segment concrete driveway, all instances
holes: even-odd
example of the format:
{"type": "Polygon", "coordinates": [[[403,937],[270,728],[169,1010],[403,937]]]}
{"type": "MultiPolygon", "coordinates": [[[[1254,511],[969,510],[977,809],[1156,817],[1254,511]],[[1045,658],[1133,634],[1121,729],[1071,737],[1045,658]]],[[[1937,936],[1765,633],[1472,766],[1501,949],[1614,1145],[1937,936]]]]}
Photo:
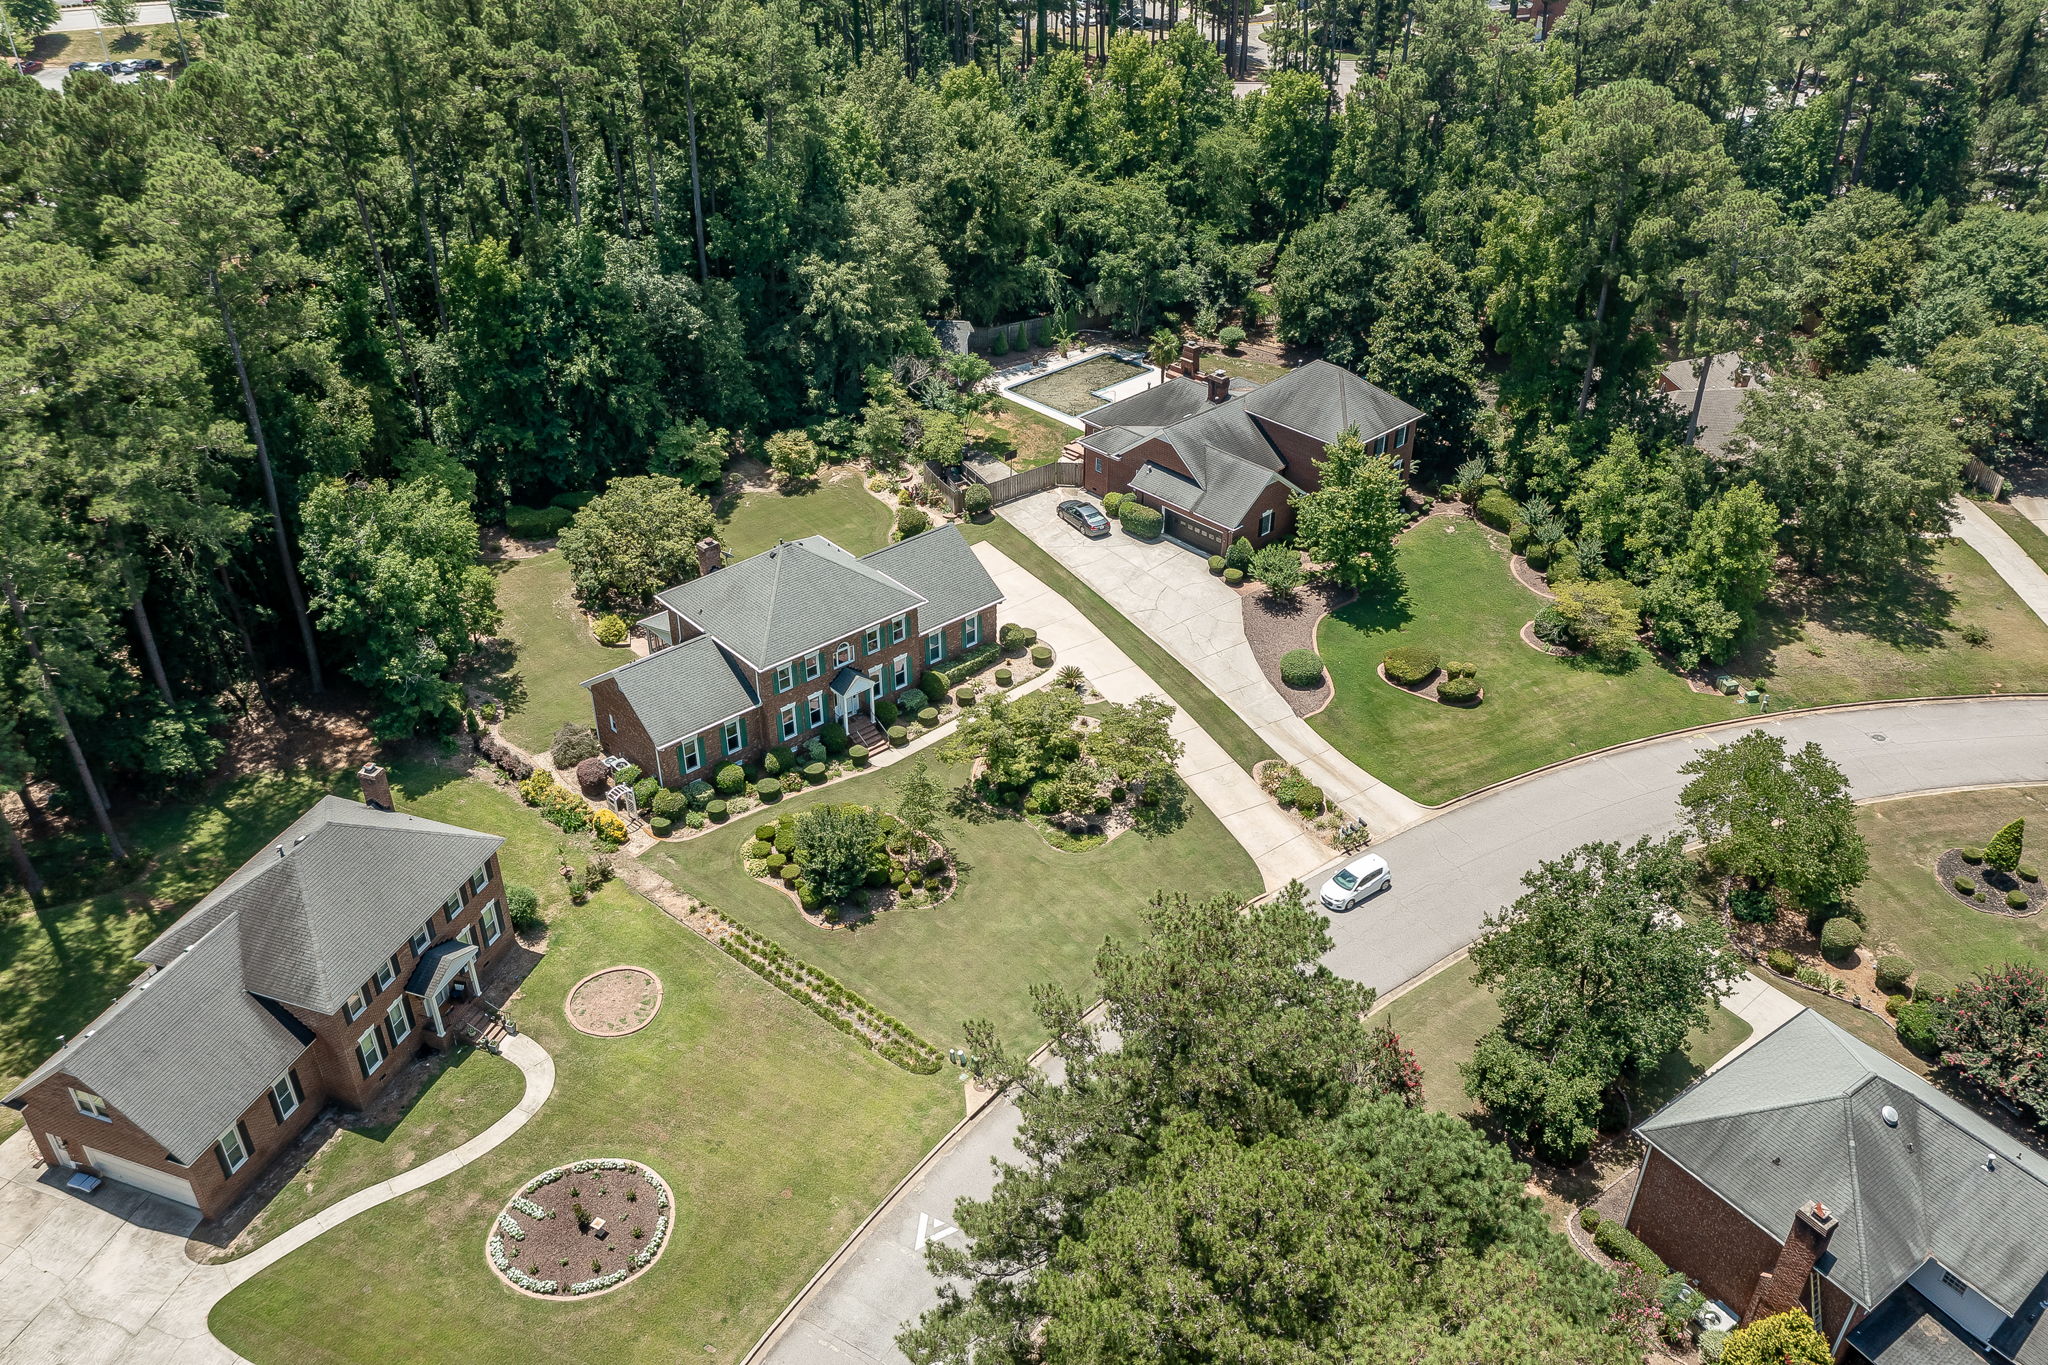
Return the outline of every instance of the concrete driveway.
{"type": "Polygon", "coordinates": [[[1423,819],[1428,809],[1385,784],[1339,752],[1294,712],[1261,670],[1245,634],[1239,596],[1208,573],[1207,558],[1171,541],[1144,542],[1115,529],[1099,540],[1084,536],[1056,516],[1058,503],[1076,495],[1077,489],[1055,489],[1003,505],[998,512],[1164,647],[1228,705],[1284,759],[1299,768],[1347,813],[1365,818],[1377,839],[1423,819]]]}

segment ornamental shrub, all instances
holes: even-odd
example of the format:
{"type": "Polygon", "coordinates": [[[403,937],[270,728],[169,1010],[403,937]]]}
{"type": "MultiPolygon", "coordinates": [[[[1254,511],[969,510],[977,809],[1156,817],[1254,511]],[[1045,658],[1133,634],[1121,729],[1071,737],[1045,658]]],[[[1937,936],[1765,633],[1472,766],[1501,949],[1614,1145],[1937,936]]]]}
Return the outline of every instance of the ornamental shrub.
{"type": "Polygon", "coordinates": [[[2022,854],[2025,822],[2022,818],[2013,820],[2001,828],[1985,848],[1984,860],[1987,865],[2010,874],[2016,871],[2022,854]]]}
{"type": "Polygon", "coordinates": [[[1746,886],[1733,889],[1727,897],[1732,918],[1741,923],[1766,924],[1774,922],[1778,915],[1777,903],[1769,890],[1762,887],[1746,886]]]}
{"type": "Polygon", "coordinates": [[[600,645],[611,647],[623,645],[629,637],[630,627],[623,617],[616,614],[607,614],[600,617],[593,626],[593,636],[600,645]]]}
{"type": "Polygon", "coordinates": [[[763,778],[754,786],[755,793],[763,803],[772,803],[780,800],[783,793],[780,781],[774,778],[763,778]]]}
{"type": "Polygon", "coordinates": [[[1902,994],[1887,994],[1885,1008],[1888,1015],[1896,1019],[1900,1011],[1908,1002],[1908,997],[1902,994]]]}
{"type": "Polygon", "coordinates": [[[722,823],[728,816],[728,805],[725,800],[714,798],[707,803],[704,813],[713,823],[722,823]]]}
{"type": "Polygon", "coordinates": [[[702,778],[694,778],[681,789],[688,805],[700,812],[704,809],[709,800],[716,794],[713,785],[702,778]]]}
{"type": "Polygon", "coordinates": [[[743,857],[754,859],[765,859],[775,851],[771,841],[757,837],[746,844],[742,849],[743,857]]]}
{"type": "Polygon", "coordinates": [[[1120,519],[1127,533],[1141,539],[1154,539],[1159,537],[1163,530],[1163,516],[1160,511],[1140,503],[1133,502],[1125,506],[1120,519]]]}
{"type": "MultiPolygon", "coordinates": [[[[803,770],[803,775],[806,780],[814,784],[823,782],[826,775],[826,765],[821,762],[814,762],[806,765],[803,770]]],[[[852,757],[852,746],[849,746],[849,757],[852,757]]],[[[865,757],[865,751],[863,747],[861,756],[865,757]]]]}
{"type": "Polygon", "coordinates": [[[898,539],[905,539],[930,529],[932,523],[928,514],[923,510],[915,506],[906,506],[898,509],[895,521],[895,527],[898,539]]]}
{"type": "Polygon", "coordinates": [[[1128,495],[1120,492],[1109,492],[1103,496],[1103,506],[1105,515],[1114,520],[1119,518],[1120,510],[1128,495]]]}
{"type": "Polygon", "coordinates": [[[968,486],[964,491],[962,499],[963,510],[966,515],[978,518],[985,516],[993,509],[993,498],[990,489],[984,485],[976,483],[968,486]]]}
{"type": "Polygon", "coordinates": [[[1618,1220],[1603,1220],[1593,1231],[1593,1240],[1600,1250],[1611,1257],[1635,1265],[1653,1279],[1661,1279],[1670,1272],[1659,1257],[1618,1220]]]}
{"type": "Polygon", "coordinates": [[[2023,880],[2031,883],[2037,881],[2039,877],[2039,871],[2033,866],[2022,864],[2017,869],[2017,875],[2023,880]]]}
{"type": "Polygon", "coordinates": [[[673,820],[677,815],[681,814],[688,801],[684,793],[673,789],[664,788],[656,792],[646,808],[655,816],[673,820]]]}
{"type": "Polygon", "coordinates": [[[2009,909],[2022,910],[2027,908],[2030,898],[2026,891],[2019,889],[2014,889],[2006,893],[2005,901],[2009,909]]]}
{"type": "Polygon", "coordinates": [[[1518,520],[1511,524],[1507,532],[1512,553],[1519,555],[1525,555],[1531,547],[1533,533],[1529,523],[1518,520]]]}
{"type": "MultiPolygon", "coordinates": [[[[906,742],[908,737],[906,727],[899,725],[891,725],[886,732],[892,746],[897,746],[906,742]]],[[[861,756],[864,760],[866,756],[864,751],[861,756]]]]}
{"type": "Polygon", "coordinates": [[[742,766],[735,763],[728,763],[718,770],[714,780],[717,791],[724,796],[736,795],[747,785],[747,776],[742,766]]]}
{"type": "Polygon", "coordinates": [[[1888,994],[1896,994],[1904,989],[1914,970],[1914,964],[1908,959],[1899,955],[1884,955],[1879,957],[1874,965],[1874,976],[1877,986],[1888,994]]]}
{"type": "Polygon", "coordinates": [[[579,761],[575,766],[573,776],[577,787],[586,795],[594,798],[602,797],[609,788],[612,780],[611,770],[601,757],[592,756],[579,761]]]}
{"type": "Polygon", "coordinates": [[[830,755],[837,756],[845,754],[849,747],[850,741],[845,727],[837,723],[829,723],[819,731],[818,739],[830,755]]]}
{"type": "Polygon", "coordinates": [[[1480,694],[1480,685],[1476,678],[1465,676],[1455,676],[1445,680],[1438,687],[1439,700],[1451,704],[1464,704],[1478,701],[1480,694]]]}
{"type": "Polygon", "coordinates": [[[1463,661],[1446,660],[1443,666],[1447,675],[1451,677],[1476,677],[1477,666],[1469,662],[1463,661]]]}
{"type": "Polygon", "coordinates": [[[1966,863],[1974,866],[1983,863],[1987,851],[1982,847],[1966,846],[1959,850],[1960,857],[1966,863]]]}
{"type": "MultiPolygon", "coordinates": [[[[647,776],[632,783],[636,807],[641,812],[647,812],[661,789],[657,780],[647,776]]],[[[626,780],[623,771],[619,776],[621,780],[626,780]]]]}
{"type": "Polygon", "coordinates": [[[1514,500],[1502,491],[1495,489],[1483,493],[1475,506],[1475,514],[1482,523],[1498,531],[1506,533],[1519,517],[1519,510],[1514,500]]]}
{"type": "Polygon", "coordinates": [[[1038,667],[1042,668],[1050,665],[1053,659],[1053,652],[1050,646],[1035,644],[1030,647],[1030,657],[1033,664],[1038,667]]]}
{"type": "Polygon", "coordinates": [[[571,768],[584,759],[596,756],[600,751],[598,736],[594,727],[569,723],[559,728],[553,737],[550,753],[554,766],[559,769],[571,768]]]}
{"type": "Polygon", "coordinates": [[[1589,1205],[1579,1211],[1578,1220],[1582,1228],[1589,1232],[1597,1228],[1603,1220],[1603,1216],[1597,1208],[1589,1205]]]}
{"type": "Polygon", "coordinates": [[[1218,339],[1226,350],[1233,350],[1245,340],[1246,334],[1245,329],[1236,325],[1230,325],[1222,328],[1218,334],[1218,339]]]}
{"type": "Polygon", "coordinates": [[[929,727],[937,722],[938,714],[936,707],[927,705],[919,710],[917,714],[917,720],[920,725],[929,727]]]}
{"type": "Polygon", "coordinates": [[[1545,605],[1532,620],[1532,632],[1541,643],[1555,647],[1570,648],[1573,642],[1570,624],[1555,605],[1545,605]]]}
{"type": "Polygon", "coordinates": [[[1237,537],[1228,547],[1226,553],[1226,568],[1238,570],[1241,575],[1249,570],[1255,551],[1247,537],[1237,537]]]}
{"type": "MultiPolygon", "coordinates": [[[[859,744],[854,744],[849,747],[847,758],[856,767],[865,767],[869,761],[870,753],[866,746],[859,744]]],[[[823,765],[811,765],[820,769],[819,781],[823,781],[823,765]]],[[[901,732],[901,727],[890,727],[890,734],[901,732]]],[[[807,767],[806,776],[810,775],[807,767]]]]}
{"type": "Polygon", "coordinates": [[[507,886],[507,905],[512,923],[517,928],[529,930],[540,926],[542,919],[539,910],[539,896],[532,887],[514,884],[507,886]]]}
{"type": "Polygon", "coordinates": [[[1235,567],[1230,567],[1223,572],[1223,580],[1226,586],[1237,587],[1244,581],[1244,571],[1235,567]]]}
{"type": "Polygon", "coordinates": [[[1930,1055],[1936,1048],[1936,1018],[1934,1008],[1926,1001],[1916,998],[1903,1003],[1896,1012],[1896,1031],[1901,1044],[1917,1054],[1930,1055]]]}
{"type": "Polygon", "coordinates": [[[573,520],[575,509],[555,506],[536,508],[514,505],[507,507],[504,520],[508,531],[517,538],[531,540],[549,539],[556,536],[573,520]]]}
{"type": "Polygon", "coordinates": [[[964,709],[974,706],[978,688],[973,685],[965,685],[956,690],[954,697],[956,704],[964,709]]]}
{"type": "Polygon", "coordinates": [[[1772,949],[1767,955],[1766,961],[1771,970],[1780,975],[1789,977],[1795,974],[1798,966],[1797,961],[1792,953],[1784,949],[1772,949]]]}
{"type": "Polygon", "coordinates": [[[1211,575],[1222,575],[1226,566],[1226,561],[1222,555],[1210,555],[1208,563],[1211,575]]]}
{"type": "Polygon", "coordinates": [[[1912,995],[1916,1000],[1935,1001],[1944,999],[1951,995],[1955,988],[1954,983],[1944,975],[1934,972],[1922,970],[1914,979],[1912,995]]]}
{"type": "Polygon", "coordinates": [[[2048,1074],[2039,1061],[2048,1050],[2048,972],[2030,963],[2009,963],[1986,971],[1957,987],[1934,1013],[1935,1039],[1942,1065],[1986,1092],[2036,1115],[2048,1114],[2048,1074]]]}
{"type": "Polygon", "coordinates": [[[1437,672],[1440,662],[1435,652],[1423,646],[1402,646],[1387,652],[1382,661],[1382,666],[1388,678],[1399,685],[1411,687],[1424,683],[1437,672]]]}
{"type": "Polygon", "coordinates": [[[1004,623],[1000,629],[998,637],[1001,647],[1008,652],[1022,650],[1029,642],[1026,638],[1025,628],[1016,622],[1004,623]]]}
{"type": "Polygon", "coordinates": [[[1862,928],[1856,922],[1845,917],[1838,917],[1827,920],[1822,929],[1821,938],[1823,952],[1832,959],[1849,955],[1860,946],[1862,939],[1862,928]]]}
{"type": "Polygon", "coordinates": [[[897,694],[892,704],[897,705],[899,717],[913,715],[929,704],[929,700],[925,693],[916,688],[908,688],[897,694]]]}
{"type": "Polygon", "coordinates": [[[1006,689],[1012,686],[1014,681],[1014,672],[1006,667],[995,670],[994,678],[997,686],[1006,689]]]}
{"type": "Polygon", "coordinates": [[[1952,885],[1956,891],[1966,896],[1974,893],[1976,889],[1976,883],[1972,878],[1962,875],[1958,875],[1952,879],[1952,885]]]}
{"type": "Polygon", "coordinates": [[[767,867],[771,872],[780,870],[788,864],[789,860],[788,856],[771,848],[767,854],[762,855],[767,867]]]}
{"type": "Polygon", "coordinates": [[[1289,686],[1304,689],[1318,687],[1324,682],[1324,665],[1318,654],[1308,649],[1298,649],[1285,652],[1279,664],[1280,673],[1284,683],[1289,686]]]}
{"type": "Polygon", "coordinates": [[[1827,1338],[1820,1333],[1806,1312],[1794,1309],[1754,1321],[1731,1332],[1722,1348],[1720,1365],[1832,1365],[1833,1357],[1827,1338]]]}

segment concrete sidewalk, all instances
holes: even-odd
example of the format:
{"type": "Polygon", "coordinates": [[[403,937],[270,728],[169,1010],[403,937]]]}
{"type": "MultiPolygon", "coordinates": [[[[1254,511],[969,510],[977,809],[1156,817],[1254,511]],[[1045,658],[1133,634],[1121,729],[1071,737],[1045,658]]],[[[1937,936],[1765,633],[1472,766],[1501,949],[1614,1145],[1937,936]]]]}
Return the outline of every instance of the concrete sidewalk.
{"type": "Polygon", "coordinates": [[[2048,624],[2048,575],[2007,533],[2001,526],[1970,499],[1960,498],[1954,502],[1955,517],[1951,527],[1953,533],[1978,552],[2044,624],[2048,624]]]}
{"type": "Polygon", "coordinates": [[[1034,495],[1003,506],[998,512],[1165,648],[1228,705],[1281,757],[1298,768],[1348,814],[1365,818],[1377,840],[1427,818],[1431,811],[1379,780],[1337,750],[1295,713],[1263,673],[1246,636],[1239,596],[1208,573],[1206,558],[1174,543],[1140,541],[1117,530],[1098,540],[1085,537],[1057,517],[1057,504],[1076,491],[1060,489],[1034,495]]]}
{"type": "MultiPolygon", "coordinates": [[[[1187,750],[1178,768],[1185,781],[1254,859],[1267,891],[1308,876],[1334,856],[1290,815],[1280,809],[1195,721],[1177,707],[1171,730],[1187,750]]],[[[1037,629],[1041,641],[1053,647],[1057,664],[1080,666],[1092,686],[1110,701],[1127,703],[1148,694],[1164,697],[1163,691],[1074,605],[992,546],[983,543],[974,550],[1005,595],[1005,618],[1037,629]]]]}

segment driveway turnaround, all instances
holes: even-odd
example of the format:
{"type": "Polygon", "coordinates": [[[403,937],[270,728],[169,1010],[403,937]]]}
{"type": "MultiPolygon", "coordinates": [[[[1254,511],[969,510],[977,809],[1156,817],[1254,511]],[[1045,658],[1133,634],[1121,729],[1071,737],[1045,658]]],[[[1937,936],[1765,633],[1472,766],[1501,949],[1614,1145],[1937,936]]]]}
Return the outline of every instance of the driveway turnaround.
{"type": "MultiPolygon", "coordinates": [[[[1330,921],[1337,943],[1327,959],[1334,970],[1390,991],[1471,943],[1486,915],[1515,898],[1523,871],[1589,840],[1629,841],[1674,830],[1680,766],[1700,750],[1759,727],[1781,734],[1795,747],[1814,740],[1842,767],[1858,800],[1955,788],[2048,782],[2048,696],[1897,703],[1791,713],[1640,742],[1577,759],[1471,796],[1375,847],[1393,867],[1393,889],[1330,921]]],[[[983,1196],[991,1187],[990,1155],[1013,1156],[1016,1109],[1006,1103],[991,1106],[969,1131],[977,1137],[942,1150],[919,1171],[914,1187],[892,1202],[793,1307],[779,1331],[749,1358],[749,1365],[848,1365],[903,1361],[893,1342],[895,1332],[936,1302],[936,1288],[913,1250],[920,1217],[946,1219],[955,1198],[983,1196]]],[[[1786,999],[1749,977],[1727,1001],[1761,1033],[1785,1010],[1786,999]]]]}
{"type": "Polygon", "coordinates": [[[363,1211],[437,1180],[492,1150],[525,1125],[553,1090],[554,1068],[550,1053],[523,1034],[504,1039],[502,1054],[520,1067],[526,1081],[522,1098],[508,1114],[461,1146],[337,1202],[236,1261],[199,1266],[184,1255],[187,1236],[197,1221],[197,1211],[109,1181],[92,1197],[68,1192],[54,1173],[34,1167],[36,1152],[26,1130],[0,1144],[0,1365],[233,1365],[243,1359],[212,1338],[206,1325],[211,1308],[229,1291],[307,1242],[363,1211]]]}
{"type": "Polygon", "coordinates": [[[1100,540],[1085,537],[1057,517],[1056,507],[1076,490],[1058,489],[1021,498],[998,511],[1173,655],[1240,716],[1285,760],[1295,765],[1347,813],[1364,818],[1376,837],[1384,837],[1425,817],[1427,810],[1347,759],[1294,712],[1261,670],[1245,634],[1239,596],[1207,571],[1207,558],[1171,541],[1142,542],[1116,529],[1100,540]]]}

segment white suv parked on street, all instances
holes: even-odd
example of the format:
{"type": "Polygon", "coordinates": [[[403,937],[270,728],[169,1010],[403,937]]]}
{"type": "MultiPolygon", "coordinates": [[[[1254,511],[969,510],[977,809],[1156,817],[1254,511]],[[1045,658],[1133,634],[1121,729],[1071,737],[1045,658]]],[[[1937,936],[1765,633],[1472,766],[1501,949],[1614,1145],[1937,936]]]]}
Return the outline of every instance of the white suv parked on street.
{"type": "Polygon", "coordinates": [[[1391,886],[1391,871],[1385,860],[1376,854],[1367,854],[1339,869],[1325,884],[1320,893],[1320,902],[1325,909],[1334,912],[1345,911],[1391,886]]]}

